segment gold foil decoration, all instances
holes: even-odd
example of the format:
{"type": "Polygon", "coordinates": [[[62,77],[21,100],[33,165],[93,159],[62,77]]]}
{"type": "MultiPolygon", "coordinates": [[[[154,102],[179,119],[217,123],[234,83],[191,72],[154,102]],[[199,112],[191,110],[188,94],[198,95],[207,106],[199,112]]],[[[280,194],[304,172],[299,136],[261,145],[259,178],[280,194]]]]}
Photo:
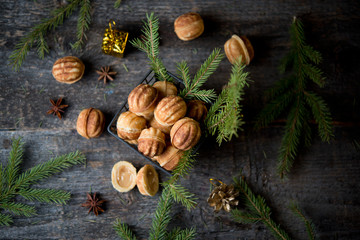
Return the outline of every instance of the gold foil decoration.
{"type": "Polygon", "coordinates": [[[240,202],[235,198],[239,196],[239,192],[235,190],[234,186],[231,184],[232,185],[227,185],[220,181],[216,179],[214,179],[210,178],[210,183],[215,186],[215,187],[211,193],[207,201],[210,206],[214,207],[214,211],[217,212],[223,209],[227,212],[230,212],[231,208],[231,206],[237,206],[240,202]],[[215,183],[216,180],[218,183],[215,183]],[[218,185],[219,182],[220,185],[218,185]]]}
{"type": "Polygon", "coordinates": [[[127,41],[128,37],[128,32],[120,31],[115,28],[115,21],[109,21],[109,28],[106,28],[105,31],[102,43],[102,51],[106,54],[111,55],[122,58],[123,56],[127,41]],[[113,28],[112,26],[113,23],[113,28]]]}

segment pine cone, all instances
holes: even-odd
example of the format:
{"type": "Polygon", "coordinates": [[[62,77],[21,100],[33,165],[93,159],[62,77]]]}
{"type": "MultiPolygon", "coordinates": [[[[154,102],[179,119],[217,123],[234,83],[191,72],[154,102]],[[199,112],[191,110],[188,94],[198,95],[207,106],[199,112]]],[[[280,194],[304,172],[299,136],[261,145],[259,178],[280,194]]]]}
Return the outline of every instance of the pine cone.
{"type": "Polygon", "coordinates": [[[230,212],[231,208],[231,206],[237,206],[239,202],[236,198],[239,194],[239,192],[235,190],[234,186],[231,184],[232,185],[227,185],[219,181],[221,183],[219,186],[215,185],[216,186],[211,193],[207,201],[210,206],[214,207],[214,211],[217,212],[223,209],[228,212],[230,212]]]}

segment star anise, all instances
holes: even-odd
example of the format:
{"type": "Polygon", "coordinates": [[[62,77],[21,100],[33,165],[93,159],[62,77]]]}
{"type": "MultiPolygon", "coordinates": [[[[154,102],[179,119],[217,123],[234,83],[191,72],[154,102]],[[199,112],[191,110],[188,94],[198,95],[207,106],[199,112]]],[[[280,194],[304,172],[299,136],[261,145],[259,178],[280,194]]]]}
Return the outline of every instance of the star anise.
{"type": "Polygon", "coordinates": [[[89,208],[88,215],[92,210],[97,217],[99,213],[99,211],[104,212],[104,211],[101,207],[101,205],[106,201],[104,200],[100,200],[96,197],[97,193],[95,192],[92,197],[90,193],[87,193],[87,198],[86,202],[81,205],[83,207],[87,207],[89,208]]]}
{"type": "Polygon", "coordinates": [[[51,99],[50,100],[50,101],[52,105],[50,108],[51,109],[47,111],[47,114],[50,114],[57,115],[60,120],[62,118],[61,111],[62,113],[65,111],[61,110],[65,108],[69,106],[67,105],[61,105],[62,99],[63,98],[59,98],[56,103],[51,99]]]}
{"type": "Polygon", "coordinates": [[[112,81],[115,80],[109,75],[115,75],[118,73],[116,72],[110,72],[110,67],[108,66],[104,67],[101,67],[101,71],[96,70],[96,72],[100,75],[98,79],[98,81],[102,79],[103,79],[104,83],[105,85],[107,81],[107,79],[108,79],[112,81]]]}

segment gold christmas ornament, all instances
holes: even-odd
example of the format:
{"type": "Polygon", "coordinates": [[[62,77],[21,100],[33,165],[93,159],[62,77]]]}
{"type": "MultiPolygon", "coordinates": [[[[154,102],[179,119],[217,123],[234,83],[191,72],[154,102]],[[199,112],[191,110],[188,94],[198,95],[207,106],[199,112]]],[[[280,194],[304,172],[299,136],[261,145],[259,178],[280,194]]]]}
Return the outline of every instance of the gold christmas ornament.
{"type": "Polygon", "coordinates": [[[123,56],[127,41],[128,37],[128,32],[120,31],[116,29],[115,28],[115,21],[109,21],[109,28],[106,28],[105,31],[102,43],[102,51],[106,54],[111,55],[122,58],[123,56]],[[112,23],[114,26],[114,28],[112,28],[112,23]]]}
{"type": "Polygon", "coordinates": [[[228,185],[216,179],[214,179],[210,178],[210,183],[215,187],[211,193],[207,201],[210,206],[214,207],[214,211],[217,212],[223,209],[227,212],[230,212],[231,208],[231,206],[237,206],[240,202],[235,198],[239,196],[239,192],[236,190],[232,184],[228,185]],[[220,185],[219,185],[213,181],[217,181],[220,185]]]}

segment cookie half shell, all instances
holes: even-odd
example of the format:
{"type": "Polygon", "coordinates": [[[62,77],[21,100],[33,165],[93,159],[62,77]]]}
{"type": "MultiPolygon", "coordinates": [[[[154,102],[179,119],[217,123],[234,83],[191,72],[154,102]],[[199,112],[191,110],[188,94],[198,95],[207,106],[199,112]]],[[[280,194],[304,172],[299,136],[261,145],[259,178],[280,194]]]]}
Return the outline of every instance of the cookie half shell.
{"type": "Polygon", "coordinates": [[[154,196],[158,191],[159,187],[159,181],[158,174],[152,165],[146,165],[140,169],[137,175],[136,179],[136,183],[139,190],[142,195],[150,196],[154,196]]]}
{"type": "Polygon", "coordinates": [[[120,161],[114,165],[112,169],[111,178],[112,184],[115,189],[120,192],[127,192],[134,188],[136,184],[136,169],[130,162],[124,161],[120,161]]]}

